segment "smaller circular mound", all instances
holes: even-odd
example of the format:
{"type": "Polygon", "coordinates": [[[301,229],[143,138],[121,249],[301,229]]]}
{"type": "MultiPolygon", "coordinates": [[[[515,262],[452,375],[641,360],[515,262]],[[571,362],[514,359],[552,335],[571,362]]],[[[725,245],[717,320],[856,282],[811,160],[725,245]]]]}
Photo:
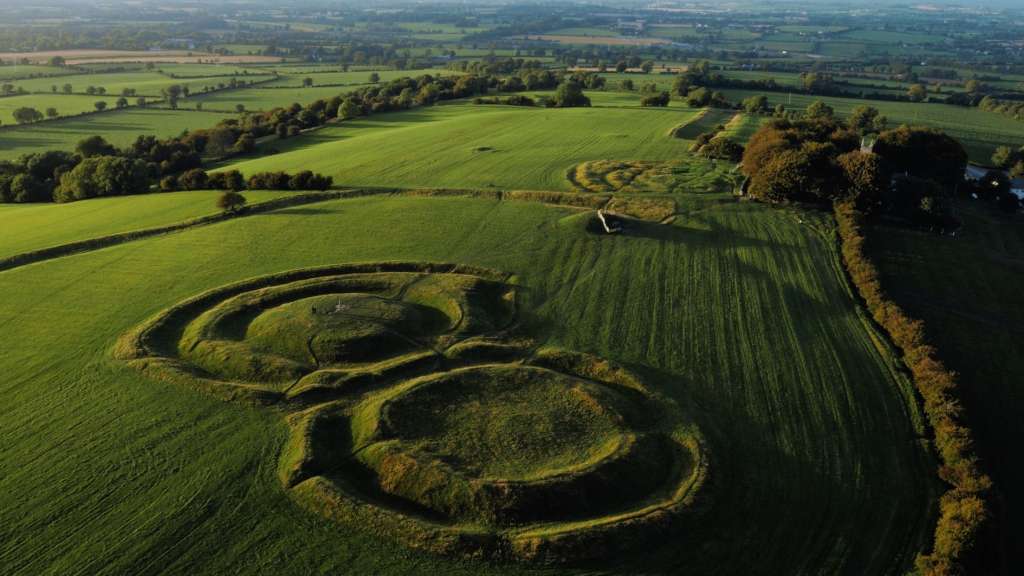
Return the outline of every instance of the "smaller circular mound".
{"type": "Polygon", "coordinates": [[[404,442],[408,449],[432,455],[467,474],[483,479],[501,479],[509,481],[524,481],[566,472],[586,465],[611,453],[618,445],[622,419],[605,394],[580,380],[541,368],[512,366],[491,367],[448,373],[419,386],[387,403],[382,409],[381,420],[387,423],[385,436],[404,442]]]}
{"type": "Polygon", "coordinates": [[[278,354],[297,361],[321,365],[342,362],[370,361],[415,347],[414,338],[429,330],[428,314],[417,305],[366,294],[329,294],[299,299],[265,311],[253,320],[246,331],[245,340],[255,349],[278,354]]]}
{"type": "Polygon", "coordinates": [[[451,521],[474,523],[499,528],[556,520],[585,520],[613,507],[641,501],[668,481],[673,455],[662,435],[637,429],[638,415],[652,410],[647,396],[544,367],[515,364],[488,364],[425,376],[371,398],[354,408],[352,433],[355,457],[365,468],[372,490],[451,521]]]}

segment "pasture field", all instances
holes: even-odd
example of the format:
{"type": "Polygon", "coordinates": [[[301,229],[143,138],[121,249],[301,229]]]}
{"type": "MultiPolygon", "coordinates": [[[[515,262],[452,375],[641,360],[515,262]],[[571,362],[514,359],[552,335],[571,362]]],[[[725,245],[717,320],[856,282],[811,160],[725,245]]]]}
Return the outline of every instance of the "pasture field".
{"type": "MultiPolygon", "coordinates": [[[[215,205],[217,191],[187,191],[183,192],[157,193],[133,196],[98,198],[91,202],[78,202],[63,204],[0,204],[0,229],[5,230],[0,242],[0,260],[20,253],[107,235],[172,224],[182,221],[219,212],[215,205]]],[[[260,191],[246,191],[247,200],[251,204],[279,197],[288,192],[260,191]]]]}
{"type": "Polygon", "coordinates": [[[214,47],[219,50],[223,48],[232,54],[239,55],[246,55],[257,54],[267,47],[263,44],[243,44],[229,43],[227,44],[218,44],[214,47]]]}
{"type": "Polygon", "coordinates": [[[455,262],[514,273],[524,329],[545,343],[594,354],[632,366],[652,389],[679,405],[705,433],[711,456],[707,509],[691,527],[639,555],[619,555],[600,569],[618,573],[827,574],[905,573],[930,534],[933,465],[918,439],[922,429],[907,387],[875,345],[840,274],[825,218],[771,208],[719,195],[677,194],[678,216],[672,225],[641,224],[620,237],[589,233],[587,213],[530,202],[388,196],[333,201],[242,218],[0,272],[0,326],[5,334],[0,427],[0,559],[13,573],[116,574],[163,570],[187,573],[564,574],[594,573],[589,567],[549,569],[455,560],[409,551],[364,529],[332,523],[295,505],[274,472],[288,432],[277,410],[246,408],[142,375],[110,356],[115,339],[158,311],[205,290],[255,276],[310,266],[388,260],[455,262]]]}
{"type": "Polygon", "coordinates": [[[370,83],[369,78],[371,74],[376,73],[379,77],[381,82],[386,82],[400,78],[410,77],[414,78],[422,75],[443,76],[452,76],[459,75],[459,72],[441,69],[403,70],[355,71],[344,72],[340,71],[319,71],[305,72],[298,68],[290,68],[288,73],[266,85],[273,87],[302,87],[304,78],[311,78],[314,82],[314,86],[323,85],[357,85],[370,83]]]}
{"type": "Polygon", "coordinates": [[[524,39],[540,40],[568,44],[591,45],[632,46],[645,46],[670,43],[668,39],[609,35],[599,36],[573,35],[545,34],[539,34],[535,35],[527,35],[524,39]]]}
{"type": "Polygon", "coordinates": [[[725,125],[725,130],[719,133],[719,136],[728,137],[733,139],[741,143],[745,143],[760,127],[766,121],[766,117],[748,114],[737,114],[730,119],[725,125]]]}
{"type": "MultiPolygon", "coordinates": [[[[224,118],[233,117],[222,113],[188,110],[176,110],[149,108],[143,109],[134,107],[91,115],[46,121],[28,125],[4,128],[0,140],[0,159],[12,159],[26,153],[50,150],[73,150],[76,143],[86,137],[99,134],[115,145],[125,145],[135,140],[138,135],[155,135],[163,138],[180,134],[184,130],[212,127],[224,118]]],[[[92,102],[99,98],[88,97],[92,102]]]]}
{"type": "Polygon", "coordinates": [[[171,50],[115,50],[93,49],[70,49],[62,50],[27,52],[0,52],[0,60],[8,61],[26,58],[33,64],[47,63],[53,56],[60,56],[66,59],[66,63],[71,66],[105,63],[143,63],[152,62],[156,64],[163,63],[182,63],[201,64],[205,62],[240,63],[275,62],[281,61],[278,57],[251,55],[231,55],[225,56],[197,51],[171,50]]]}
{"type": "Polygon", "coordinates": [[[762,94],[767,95],[771,108],[780,103],[790,110],[802,110],[816,100],[821,100],[834,108],[837,114],[847,116],[856,106],[863,105],[873,106],[888,118],[889,126],[894,127],[903,124],[930,126],[944,131],[961,141],[973,161],[987,164],[995,147],[1001,145],[1024,146],[1024,123],[1002,115],[973,108],[939,104],[918,104],[907,102],[891,102],[846,98],[727,89],[721,91],[732,101],[739,101],[750,96],[762,94]]]}
{"type": "Polygon", "coordinates": [[[205,87],[215,88],[219,83],[228,84],[233,77],[240,82],[256,82],[271,78],[271,75],[247,75],[194,78],[173,78],[157,72],[140,72],[70,75],[57,78],[41,78],[12,81],[14,85],[30,92],[52,93],[52,86],[58,86],[58,91],[62,91],[65,84],[70,84],[75,93],[84,93],[89,86],[102,87],[106,89],[107,95],[119,96],[124,89],[135,89],[138,95],[151,96],[160,96],[162,89],[175,84],[188,87],[191,92],[198,92],[205,87]]]}
{"type": "Polygon", "coordinates": [[[271,88],[255,87],[203,94],[193,95],[179,103],[181,107],[193,107],[200,102],[205,110],[221,110],[234,112],[236,105],[242,104],[246,110],[254,111],[269,110],[276,107],[284,107],[294,103],[307,104],[320,99],[328,99],[341,94],[356,87],[349,88],[337,86],[314,86],[307,88],[300,87],[292,88],[271,88]]]}
{"type": "Polygon", "coordinates": [[[688,140],[693,140],[702,134],[713,130],[720,125],[725,125],[730,122],[733,118],[739,115],[737,112],[731,110],[711,109],[701,109],[699,117],[692,121],[686,122],[678,127],[674,134],[675,138],[680,138],[688,140]]]}
{"type": "Polygon", "coordinates": [[[155,66],[156,71],[182,79],[192,77],[235,76],[242,76],[246,74],[265,74],[264,66],[271,68],[275,65],[256,64],[249,66],[243,66],[229,62],[207,64],[195,63],[160,63],[155,66]]]}
{"type": "Polygon", "coordinates": [[[937,43],[943,42],[944,36],[916,32],[900,31],[870,30],[855,29],[840,33],[836,35],[840,38],[856,41],[893,46],[894,45],[905,44],[911,45],[937,43]]]}
{"type": "Polygon", "coordinates": [[[571,27],[554,30],[547,33],[555,35],[586,36],[620,37],[621,35],[617,32],[605,27],[571,27]]]}
{"type": "MultiPolygon", "coordinates": [[[[27,94],[18,96],[12,96],[0,98],[0,120],[5,124],[14,124],[13,110],[23,107],[31,107],[45,114],[46,109],[50,107],[55,108],[61,116],[73,115],[82,113],[95,111],[95,102],[100,101],[106,102],[108,108],[114,108],[118,96],[99,96],[52,94],[27,94]]],[[[27,125],[22,128],[37,127],[27,125]]],[[[134,98],[130,103],[134,105],[134,98]]]]}
{"type": "Polygon", "coordinates": [[[0,66],[0,80],[27,78],[35,76],[55,76],[72,73],[69,69],[58,67],[53,67],[45,65],[33,65],[6,65],[0,66]]]}
{"type": "Polygon", "coordinates": [[[652,34],[658,37],[681,41],[700,40],[708,34],[699,30],[692,25],[660,25],[656,24],[651,27],[652,34]]]}
{"type": "Polygon", "coordinates": [[[1017,436],[1024,413],[1024,358],[1020,355],[1024,302],[1020,288],[1024,283],[1024,229],[1022,217],[994,213],[990,207],[959,202],[959,214],[965,225],[955,239],[895,227],[877,226],[867,233],[869,252],[878,265],[882,284],[892,299],[913,317],[925,321],[928,339],[938,347],[942,359],[958,376],[966,405],[970,420],[982,461],[1004,496],[1009,551],[1024,548],[1024,502],[1014,487],[1024,486],[1024,467],[1017,456],[1016,444],[1006,440],[1017,436]]]}
{"type": "Polygon", "coordinates": [[[690,109],[592,108],[548,109],[484,106],[456,103],[346,121],[302,136],[270,144],[281,153],[227,165],[246,174],[262,171],[292,170],[296,166],[334,176],[337,183],[349,186],[405,186],[409,184],[435,187],[561,190],[570,188],[565,172],[576,164],[590,159],[635,160],[668,160],[686,157],[687,142],[666,137],[670,130],[696,114],[690,109]]]}

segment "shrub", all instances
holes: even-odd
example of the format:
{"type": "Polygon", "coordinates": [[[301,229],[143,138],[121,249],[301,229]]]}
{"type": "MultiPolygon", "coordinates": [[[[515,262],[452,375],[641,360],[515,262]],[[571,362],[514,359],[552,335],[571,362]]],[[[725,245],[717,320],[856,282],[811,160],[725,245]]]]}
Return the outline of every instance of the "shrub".
{"type": "Polygon", "coordinates": [[[194,168],[183,173],[177,178],[177,183],[180,188],[184,190],[198,190],[207,189],[209,185],[209,176],[205,171],[199,168],[194,168]]]}
{"type": "Polygon", "coordinates": [[[739,162],[743,156],[744,150],[743,146],[730,138],[722,136],[712,139],[698,151],[703,157],[725,160],[732,162],[739,162]]]}
{"type": "Polygon", "coordinates": [[[209,175],[209,179],[208,186],[213,189],[237,191],[245,189],[245,181],[241,173],[236,170],[228,170],[228,171],[213,173],[209,175]]]}
{"type": "Polygon", "coordinates": [[[178,189],[178,180],[176,176],[172,175],[169,175],[162,178],[159,183],[159,187],[161,191],[174,191],[178,189]]]}
{"type": "Polygon", "coordinates": [[[228,190],[221,194],[217,200],[217,207],[226,212],[237,212],[243,209],[247,201],[243,195],[236,191],[228,190]]]}
{"type": "Polygon", "coordinates": [[[670,100],[670,94],[666,90],[659,93],[648,95],[642,98],[641,102],[641,106],[648,107],[667,107],[670,100]]]}
{"type": "Polygon", "coordinates": [[[250,176],[247,183],[249,189],[289,190],[290,179],[288,174],[284,172],[260,172],[250,176]]]}
{"type": "Polygon", "coordinates": [[[117,149],[106,141],[102,136],[95,135],[79,140],[75,147],[75,151],[84,158],[90,158],[100,156],[110,156],[117,153],[117,149]]]}
{"type": "Polygon", "coordinates": [[[871,214],[877,211],[881,204],[882,197],[888,186],[889,180],[880,157],[876,154],[853,151],[839,156],[836,161],[843,174],[840,195],[841,200],[852,203],[858,211],[867,214],[871,214]]]}

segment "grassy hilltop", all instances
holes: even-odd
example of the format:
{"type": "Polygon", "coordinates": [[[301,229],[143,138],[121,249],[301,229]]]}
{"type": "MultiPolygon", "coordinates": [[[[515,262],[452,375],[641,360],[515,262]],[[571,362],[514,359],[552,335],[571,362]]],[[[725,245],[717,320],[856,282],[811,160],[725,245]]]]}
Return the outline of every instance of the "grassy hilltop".
{"type": "MultiPolygon", "coordinates": [[[[204,290],[248,277],[306,266],[378,260],[453,261],[515,272],[528,325],[545,341],[640,366],[653,389],[673,399],[699,422],[713,452],[711,511],[699,530],[639,557],[620,557],[624,570],[753,573],[801,572],[896,573],[906,569],[930,530],[928,458],[917,438],[921,432],[904,383],[880,354],[836,268],[834,248],[807,216],[734,201],[726,195],[676,195],[679,215],[672,225],[643,224],[634,235],[612,238],[589,233],[586,213],[533,203],[463,198],[376,197],[335,201],[273,212],[0,272],[7,304],[0,313],[6,344],[3,389],[9,400],[0,427],[4,441],[2,522],[8,565],[16,572],[144,573],[155,564],[190,572],[370,571],[395,574],[429,570],[456,573],[516,573],[524,568],[479,565],[402,551],[373,536],[325,522],[298,509],[285,497],[273,472],[287,430],[275,412],[232,407],[189,390],[149,380],[112,359],[109,350],[118,336],[156,311],[204,290]]],[[[113,212],[110,232],[126,227],[113,212]]]]}

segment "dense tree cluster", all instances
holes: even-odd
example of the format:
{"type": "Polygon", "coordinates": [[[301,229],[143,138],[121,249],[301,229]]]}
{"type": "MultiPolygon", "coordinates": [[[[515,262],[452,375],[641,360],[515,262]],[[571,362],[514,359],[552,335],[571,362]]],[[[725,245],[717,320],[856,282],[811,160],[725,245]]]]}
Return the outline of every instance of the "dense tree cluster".
{"type": "Polygon", "coordinates": [[[0,202],[13,202],[17,203],[34,202],[49,202],[53,200],[53,192],[63,174],[72,170],[82,160],[77,154],[61,151],[48,151],[24,155],[15,161],[0,161],[0,202]]]}
{"type": "Polygon", "coordinates": [[[750,177],[749,192],[753,197],[771,202],[851,203],[860,213],[871,214],[881,211],[925,225],[945,227],[955,223],[948,209],[948,200],[962,182],[967,156],[960,143],[941,132],[931,129],[905,126],[882,132],[871,150],[862,149],[860,132],[827,113],[820,112],[798,119],[777,119],[764,126],[750,139],[742,158],[742,170],[750,177]]]}
{"type": "Polygon", "coordinates": [[[117,156],[99,156],[83,159],[71,170],[61,175],[59,183],[53,191],[53,199],[57,202],[67,202],[97,197],[137,194],[147,192],[149,188],[149,173],[145,162],[117,156]]]}
{"type": "Polygon", "coordinates": [[[552,101],[552,106],[561,108],[570,107],[590,107],[590,99],[584,95],[582,85],[578,82],[572,79],[567,79],[559,85],[552,101]]]}

